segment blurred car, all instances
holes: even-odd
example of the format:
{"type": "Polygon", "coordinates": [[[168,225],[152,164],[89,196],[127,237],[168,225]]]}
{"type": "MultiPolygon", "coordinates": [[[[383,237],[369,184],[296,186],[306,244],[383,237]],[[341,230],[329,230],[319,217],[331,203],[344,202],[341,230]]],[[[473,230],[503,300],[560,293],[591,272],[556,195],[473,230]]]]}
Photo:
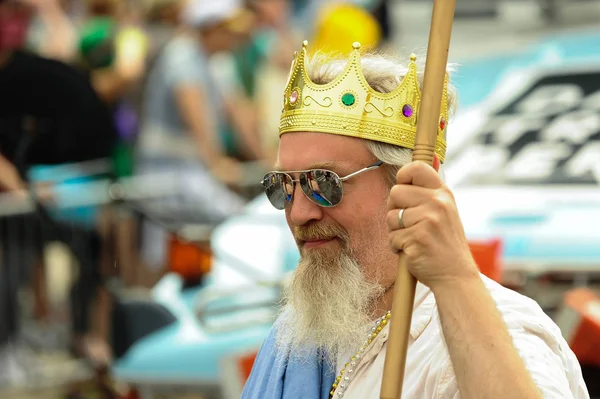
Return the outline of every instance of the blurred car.
{"type": "Polygon", "coordinates": [[[453,188],[468,236],[473,239],[495,237],[503,242],[502,260],[506,269],[531,273],[565,272],[570,273],[591,273],[600,271],[600,231],[597,227],[600,220],[600,144],[600,57],[586,57],[575,61],[568,58],[561,62],[561,50],[569,48],[559,45],[544,44],[544,48],[554,61],[543,62],[538,67],[511,71],[498,86],[498,91],[482,104],[459,116],[450,135],[459,128],[462,140],[458,146],[453,140],[447,161],[448,184],[453,188]]]}
{"type": "MultiPolygon", "coordinates": [[[[457,115],[448,133],[450,145],[446,167],[448,182],[455,192],[468,237],[475,242],[499,240],[501,244],[500,256],[505,264],[535,266],[562,265],[566,268],[600,268],[600,193],[597,189],[600,170],[594,159],[600,159],[600,35],[554,38],[525,53],[502,57],[502,68],[498,68],[498,59],[467,64],[455,81],[461,93],[461,103],[469,105],[457,115]]],[[[212,269],[200,286],[186,288],[182,277],[172,273],[164,277],[147,298],[121,299],[114,325],[121,339],[112,371],[113,378],[135,388],[140,397],[149,398],[170,395],[177,397],[193,392],[208,398],[238,399],[253,359],[275,318],[282,284],[290,271],[295,269],[299,256],[282,212],[274,210],[262,195],[252,202],[243,214],[232,218],[216,229],[211,238],[213,257],[212,269]]]]}

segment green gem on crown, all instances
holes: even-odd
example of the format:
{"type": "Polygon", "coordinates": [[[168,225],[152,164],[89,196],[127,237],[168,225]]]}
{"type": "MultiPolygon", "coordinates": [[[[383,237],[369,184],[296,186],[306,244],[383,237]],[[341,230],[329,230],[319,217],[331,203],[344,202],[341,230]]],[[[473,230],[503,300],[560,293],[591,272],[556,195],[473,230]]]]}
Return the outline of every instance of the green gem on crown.
{"type": "Polygon", "coordinates": [[[353,106],[356,100],[354,94],[350,93],[346,93],[342,95],[341,100],[343,104],[347,106],[353,106]]]}

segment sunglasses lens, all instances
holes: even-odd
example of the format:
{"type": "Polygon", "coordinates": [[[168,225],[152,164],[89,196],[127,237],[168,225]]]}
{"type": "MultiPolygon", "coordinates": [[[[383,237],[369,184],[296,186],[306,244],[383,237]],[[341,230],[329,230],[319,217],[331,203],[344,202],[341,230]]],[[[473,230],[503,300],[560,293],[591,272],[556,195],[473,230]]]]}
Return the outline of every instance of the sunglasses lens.
{"type": "Polygon", "coordinates": [[[331,171],[318,169],[301,174],[300,179],[301,186],[304,192],[312,201],[321,206],[326,207],[331,207],[340,203],[343,194],[342,185],[338,175],[331,171]]]}
{"type": "Polygon", "coordinates": [[[291,201],[293,192],[293,182],[289,175],[283,173],[271,172],[265,176],[262,183],[267,197],[274,207],[279,210],[283,210],[291,201]]]}

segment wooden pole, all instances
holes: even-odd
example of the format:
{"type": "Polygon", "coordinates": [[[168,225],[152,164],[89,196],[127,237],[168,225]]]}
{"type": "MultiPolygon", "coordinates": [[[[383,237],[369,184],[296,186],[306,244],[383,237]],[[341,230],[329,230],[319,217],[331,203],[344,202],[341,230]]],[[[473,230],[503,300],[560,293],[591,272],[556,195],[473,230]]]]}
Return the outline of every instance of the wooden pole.
{"type": "MultiPolygon", "coordinates": [[[[455,8],[456,0],[434,0],[433,10],[424,76],[423,90],[418,117],[415,146],[412,157],[413,161],[421,161],[432,165],[433,161],[440,114],[441,101],[447,65],[449,47],[455,8]]],[[[415,278],[408,272],[405,255],[401,254],[399,260],[398,274],[396,278],[392,308],[392,315],[386,353],[380,399],[399,399],[401,396],[404,378],[406,360],[416,284],[415,278]]]]}

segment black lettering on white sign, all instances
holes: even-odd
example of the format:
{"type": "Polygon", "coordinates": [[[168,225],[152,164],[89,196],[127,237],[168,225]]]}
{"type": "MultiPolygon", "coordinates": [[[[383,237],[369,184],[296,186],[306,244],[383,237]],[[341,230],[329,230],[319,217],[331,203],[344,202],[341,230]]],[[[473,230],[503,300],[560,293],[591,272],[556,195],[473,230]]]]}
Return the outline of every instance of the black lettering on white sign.
{"type": "Polygon", "coordinates": [[[470,144],[451,158],[453,174],[460,170],[462,184],[540,184],[544,185],[571,184],[600,184],[600,68],[598,71],[554,72],[542,76],[527,89],[489,116],[470,144]]]}

